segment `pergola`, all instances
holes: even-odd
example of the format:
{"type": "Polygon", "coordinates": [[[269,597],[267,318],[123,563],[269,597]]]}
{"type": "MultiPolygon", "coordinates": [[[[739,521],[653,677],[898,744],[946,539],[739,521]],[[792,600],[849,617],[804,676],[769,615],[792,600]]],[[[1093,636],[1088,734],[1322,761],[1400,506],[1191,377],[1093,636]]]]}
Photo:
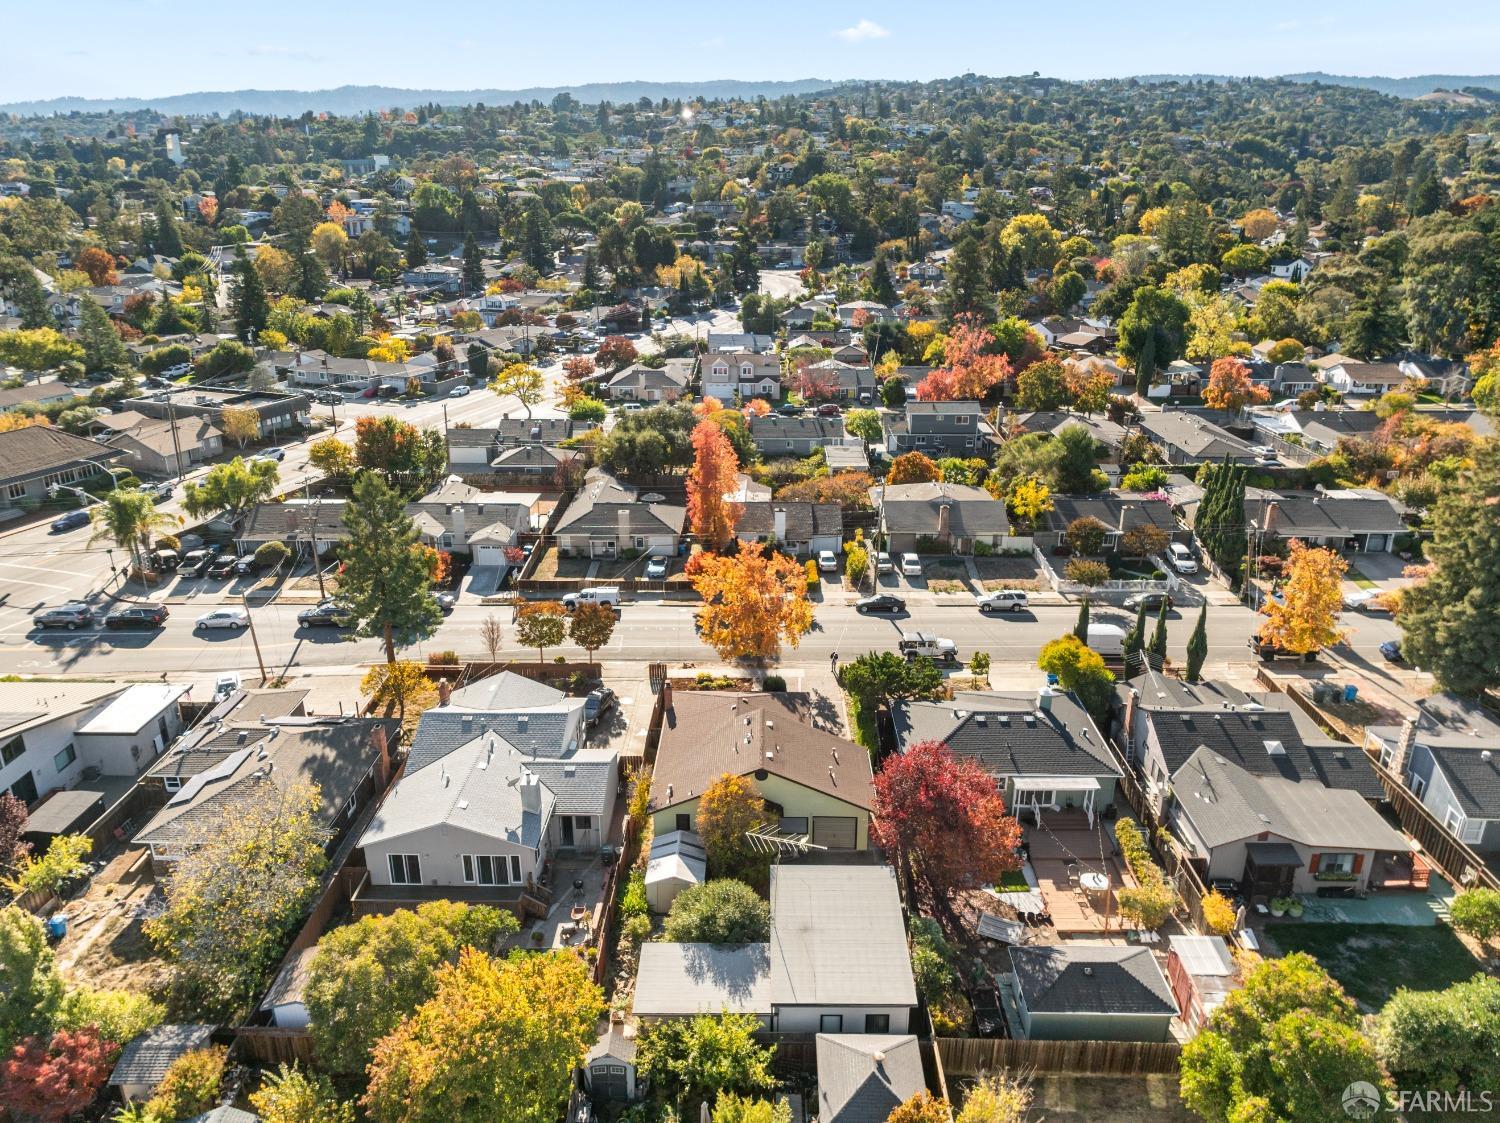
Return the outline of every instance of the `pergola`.
{"type": "Polygon", "coordinates": [[[1061,796],[1065,793],[1079,793],[1082,797],[1080,803],[1091,828],[1094,824],[1095,804],[1100,786],[1096,778],[1084,776],[1039,776],[1035,777],[1013,777],[1011,783],[1014,799],[1013,814],[1028,809],[1033,813],[1036,825],[1042,824],[1042,810],[1057,811],[1064,806],[1061,796]]]}

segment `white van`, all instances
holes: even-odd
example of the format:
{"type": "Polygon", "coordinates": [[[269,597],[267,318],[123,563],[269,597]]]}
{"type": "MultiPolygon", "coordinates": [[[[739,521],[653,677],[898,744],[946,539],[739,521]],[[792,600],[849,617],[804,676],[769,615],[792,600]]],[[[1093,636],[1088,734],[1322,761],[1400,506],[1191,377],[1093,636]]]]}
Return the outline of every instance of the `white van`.
{"type": "Polygon", "coordinates": [[[587,588],[579,592],[566,594],[561,600],[565,609],[571,612],[581,604],[607,604],[614,608],[618,609],[621,597],[620,587],[606,586],[587,588]]]}
{"type": "Polygon", "coordinates": [[[1197,563],[1188,547],[1182,543],[1175,542],[1170,544],[1168,554],[1169,561],[1175,571],[1181,574],[1195,574],[1198,570],[1197,563]]]}
{"type": "Polygon", "coordinates": [[[1125,638],[1125,630],[1117,625],[1102,623],[1090,623],[1088,627],[1088,647],[1106,658],[1122,656],[1125,638]]]}

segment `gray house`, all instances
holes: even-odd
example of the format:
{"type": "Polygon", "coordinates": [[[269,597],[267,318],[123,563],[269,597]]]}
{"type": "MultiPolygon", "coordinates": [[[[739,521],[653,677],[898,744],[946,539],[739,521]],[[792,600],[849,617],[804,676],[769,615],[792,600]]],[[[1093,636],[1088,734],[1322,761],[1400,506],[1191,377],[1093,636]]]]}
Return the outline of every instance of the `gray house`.
{"type": "Polygon", "coordinates": [[[840,505],[790,501],[774,501],[744,503],[741,517],[735,528],[736,537],[745,542],[773,542],[793,555],[802,556],[826,550],[839,553],[843,539],[843,513],[840,505]]]}
{"type": "Polygon", "coordinates": [[[887,1034],[818,1034],[815,1039],[818,1080],[818,1123],[884,1123],[896,1107],[925,1088],[925,1077],[919,1045],[915,1036],[887,1034]]]}
{"type": "Polygon", "coordinates": [[[311,420],[311,399],[303,393],[230,389],[207,386],[169,390],[126,400],[119,407],[160,419],[193,416],[207,418],[223,429],[225,411],[232,409],[253,409],[258,417],[258,436],[262,437],[304,426],[311,420]]]}
{"type": "Polygon", "coordinates": [[[1439,695],[1419,702],[1419,717],[1400,726],[1369,727],[1366,732],[1366,747],[1377,751],[1385,768],[1397,775],[1450,832],[1477,851],[1488,854],[1500,851],[1500,750],[1500,725],[1479,707],[1449,696],[1439,695]]]}
{"type": "Polygon", "coordinates": [[[1308,545],[1360,552],[1391,552],[1398,535],[1406,532],[1405,505],[1375,488],[1323,490],[1312,492],[1247,492],[1244,505],[1247,524],[1259,528],[1265,535],[1283,539],[1300,539],[1308,545]]]}
{"type": "Polygon", "coordinates": [[[139,473],[160,476],[185,474],[194,466],[211,460],[224,451],[222,430],[210,418],[191,416],[165,420],[149,417],[134,411],[123,411],[97,418],[94,423],[102,440],[125,453],[124,463],[139,473]]]}
{"type": "Polygon", "coordinates": [[[771,415],[751,418],[750,429],[752,440],[758,452],[767,459],[808,456],[821,446],[843,442],[846,438],[842,417],[771,415]]]}
{"type": "Polygon", "coordinates": [[[675,401],[689,391],[693,375],[693,361],[689,359],[668,359],[663,367],[658,368],[635,362],[607,379],[605,386],[608,397],[617,401],[664,402],[675,401]]]}
{"type": "Polygon", "coordinates": [[[978,402],[915,401],[907,403],[904,414],[883,413],[883,425],[886,448],[892,457],[917,450],[935,459],[943,457],[967,458],[988,455],[991,443],[989,426],[983,422],[983,405],[978,402]]]}
{"type": "Polygon", "coordinates": [[[102,475],[107,467],[125,458],[126,452],[49,426],[35,425],[0,433],[0,513],[15,512],[47,500],[52,485],[74,486],[94,475],[102,475]]]}
{"type": "Polygon", "coordinates": [[[1163,451],[1164,458],[1168,464],[1188,464],[1212,461],[1252,465],[1261,462],[1248,443],[1198,414],[1175,410],[1167,410],[1163,412],[1143,415],[1140,424],[1142,429],[1163,451]]]}
{"type": "Polygon", "coordinates": [[[1005,504],[980,488],[940,482],[925,482],[870,488],[871,500],[878,508],[880,529],[887,536],[888,550],[893,553],[916,551],[920,540],[929,540],[948,545],[954,553],[970,554],[978,542],[994,548],[1003,548],[1011,535],[1005,504]]]}
{"type": "Polygon", "coordinates": [[[1034,1040],[1086,1040],[1164,1042],[1169,1040],[1171,1022],[1180,1012],[1167,981],[1150,948],[1074,944],[1011,948],[1011,958],[1020,1023],[1016,1036],[1034,1040]]]}
{"type": "Polygon", "coordinates": [[[566,556],[613,558],[622,555],[673,556],[677,551],[686,518],[685,507],[667,502],[661,495],[645,492],[620,481],[600,467],[587,472],[583,485],[554,529],[559,550],[566,556]]]}

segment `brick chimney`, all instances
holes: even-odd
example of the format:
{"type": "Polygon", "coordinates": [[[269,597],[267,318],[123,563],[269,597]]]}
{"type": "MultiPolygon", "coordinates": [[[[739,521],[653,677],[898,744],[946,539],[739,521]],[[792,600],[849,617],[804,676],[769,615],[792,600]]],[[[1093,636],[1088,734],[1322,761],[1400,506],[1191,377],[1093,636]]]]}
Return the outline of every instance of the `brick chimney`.
{"type": "Polygon", "coordinates": [[[438,684],[439,706],[446,706],[449,704],[452,690],[450,683],[446,680],[440,680],[438,684]]]}
{"type": "Polygon", "coordinates": [[[371,731],[371,741],[378,757],[376,772],[380,789],[383,791],[390,781],[391,763],[388,741],[384,725],[377,724],[371,731]]]}
{"type": "Polygon", "coordinates": [[[1135,759],[1133,735],[1133,729],[1139,697],[1139,692],[1136,688],[1132,687],[1127,690],[1123,719],[1122,738],[1125,745],[1128,758],[1135,759]]]}
{"type": "Polygon", "coordinates": [[[1403,722],[1394,747],[1389,770],[1399,780],[1405,783],[1405,776],[1416,733],[1415,721],[1408,719],[1403,722]]]}
{"type": "Polygon", "coordinates": [[[937,537],[939,541],[947,541],[951,533],[951,504],[943,501],[938,508],[937,537]]]}
{"type": "Polygon", "coordinates": [[[669,680],[663,683],[661,692],[664,711],[673,711],[673,688],[669,680]]]}

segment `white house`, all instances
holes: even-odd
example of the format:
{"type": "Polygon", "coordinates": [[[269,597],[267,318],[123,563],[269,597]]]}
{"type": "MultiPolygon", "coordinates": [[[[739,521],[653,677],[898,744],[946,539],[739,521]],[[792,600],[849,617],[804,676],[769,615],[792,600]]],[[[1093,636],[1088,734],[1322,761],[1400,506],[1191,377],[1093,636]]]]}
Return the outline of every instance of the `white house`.
{"type": "Polygon", "coordinates": [[[758,397],[773,400],[779,398],[781,391],[781,369],[779,355],[748,352],[709,352],[703,358],[702,372],[703,394],[723,402],[746,401],[758,397]]]}

